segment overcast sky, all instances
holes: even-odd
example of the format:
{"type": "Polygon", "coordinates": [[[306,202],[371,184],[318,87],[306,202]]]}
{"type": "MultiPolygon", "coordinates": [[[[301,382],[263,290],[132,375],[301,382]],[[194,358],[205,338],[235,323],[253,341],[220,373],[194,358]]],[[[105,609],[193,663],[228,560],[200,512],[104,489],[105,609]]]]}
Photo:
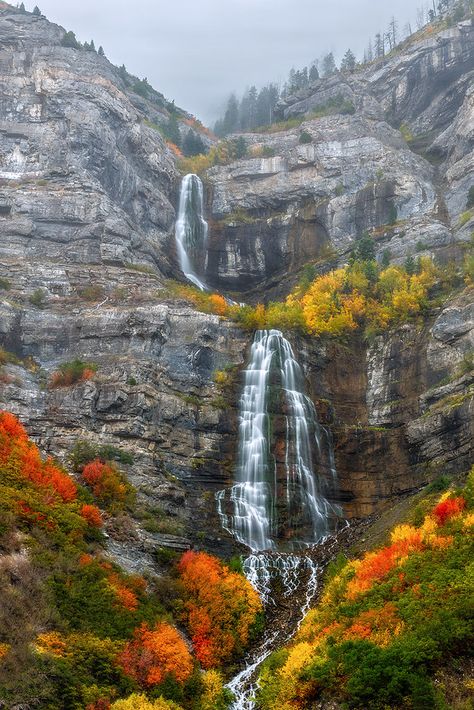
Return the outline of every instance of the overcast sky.
{"type": "MultiPolygon", "coordinates": [[[[146,76],[152,85],[183,108],[195,114],[206,123],[212,123],[218,115],[225,100],[233,90],[240,94],[249,84],[260,86],[270,81],[284,81],[291,67],[301,68],[322,54],[332,50],[339,57],[349,46],[360,57],[371,35],[386,28],[394,13],[401,28],[409,21],[414,24],[417,5],[427,4],[427,0],[282,0],[149,0],[38,0],[39,7],[48,18],[74,31],[81,41],[94,39],[97,47],[102,44],[109,59],[117,65],[124,63],[129,71],[141,77],[146,76]]],[[[26,0],[27,9],[32,10],[36,0],[26,0]]]]}

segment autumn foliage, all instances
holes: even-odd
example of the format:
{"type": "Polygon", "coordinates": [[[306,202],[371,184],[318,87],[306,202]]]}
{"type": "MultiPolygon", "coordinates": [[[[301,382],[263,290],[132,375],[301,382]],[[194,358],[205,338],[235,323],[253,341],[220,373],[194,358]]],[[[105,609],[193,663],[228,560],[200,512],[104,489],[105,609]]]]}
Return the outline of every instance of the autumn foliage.
{"type": "Polygon", "coordinates": [[[175,628],[165,622],[156,624],[151,630],[148,625],[144,624],[135,631],[133,640],[127,643],[121,655],[119,660],[125,672],[143,687],[148,688],[161,683],[170,675],[178,682],[183,682],[191,675],[193,668],[192,658],[184,641],[175,628]]]}
{"type": "Polygon", "coordinates": [[[418,525],[406,523],[394,527],[388,544],[352,561],[345,560],[330,577],[317,607],[308,613],[291,645],[277,652],[264,663],[259,683],[258,707],[264,710],[303,710],[332,695],[336,703],[358,708],[438,707],[435,690],[429,676],[436,664],[445,663],[453,652],[461,653],[471,645],[474,638],[472,615],[473,581],[469,571],[472,564],[474,514],[469,510],[474,504],[474,468],[463,495],[446,492],[418,525]]]}
{"type": "Polygon", "coordinates": [[[100,528],[103,524],[102,517],[100,511],[96,506],[88,504],[83,504],[80,511],[81,516],[86,520],[88,524],[94,527],[100,528]]]}
{"type": "MultiPolygon", "coordinates": [[[[43,460],[37,447],[30,441],[24,428],[13,414],[0,412],[0,540],[2,548],[2,560],[14,565],[14,577],[0,569],[0,696],[8,687],[8,701],[11,706],[72,707],[106,710],[118,696],[130,694],[135,682],[143,681],[143,688],[154,687],[169,676],[174,683],[168,691],[179,693],[193,671],[192,658],[182,638],[170,623],[163,621],[165,611],[158,597],[150,592],[144,578],[127,574],[101,554],[99,527],[103,524],[99,508],[89,502],[90,492],[76,483],[51,459],[43,460]],[[35,678],[34,686],[24,682],[25,678],[35,678]]],[[[103,495],[104,467],[89,468],[90,482],[103,495]]],[[[178,708],[171,702],[157,700],[151,707],[178,708]]],[[[106,482],[105,491],[114,490],[106,482]]]]}
{"type": "Polygon", "coordinates": [[[92,363],[87,363],[77,359],[73,361],[61,364],[58,370],[52,375],[48,386],[52,389],[63,387],[68,387],[77,383],[91,379],[94,375],[97,369],[96,365],[92,363]]]}
{"type": "Polygon", "coordinates": [[[107,507],[117,508],[125,505],[131,494],[131,490],[127,483],[114,464],[110,462],[105,463],[98,459],[96,459],[85,465],[82,470],[81,477],[86,486],[90,488],[92,492],[98,501],[107,507]]]}
{"type": "Polygon", "coordinates": [[[439,525],[443,525],[452,518],[462,513],[466,506],[466,500],[462,497],[457,497],[453,498],[449,498],[441,502],[434,508],[433,513],[439,525]]]}
{"type": "Polygon", "coordinates": [[[260,600],[254,589],[244,577],[231,571],[215,558],[205,553],[189,551],[182,556],[178,566],[185,597],[185,613],[184,618],[192,639],[196,655],[204,668],[211,668],[219,665],[230,659],[234,654],[239,653],[246,647],[250,639],[252,629],[262,608],[260,600]]]}
{"type": "Polygon", "coordinates": [[[20,472],[23,477],[31,482],[36,486],[50,492],[53,495],[59,496],[65,502],[73,501],[77,494],[77,487],[71,478],[49,458],[45,462],[41,457],[38,448],[29,440],[25,430],[15,416],[7,412],[1,412],[0,417],[0,464],[13,467],[20,472]]]}
{"type": "Polygon", "coordinates": [[[188,285],[170,284],[169,289],[173,296],[186,299],[201,311],[231,318],[244,328],[250,330],[274,328],[286,331],[295,330],[315,336],[340,337],[362,329],[369,333],[377,333],[397,323],[403,323],[422,315],[429,303],[430,292],[440,278],[440,272],[429,258],[421,258],[414,273],[408,272],[405,267],[392,265],[385,268],[378,266],[374,260],[356,260],[349,265],[309,279],[303,279],[284,302],[272,302],[255,306],[231,304],[218,294],[208,294],[188,285]]]}

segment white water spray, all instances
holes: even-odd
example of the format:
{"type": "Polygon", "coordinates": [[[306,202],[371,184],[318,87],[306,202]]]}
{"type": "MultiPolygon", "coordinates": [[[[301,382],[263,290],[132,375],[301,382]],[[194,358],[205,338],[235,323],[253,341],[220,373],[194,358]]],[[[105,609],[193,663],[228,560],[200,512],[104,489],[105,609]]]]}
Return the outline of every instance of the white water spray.
{"type": "Polygon", "coordinates": [[[331,520],[339,515],[337,507],[330,503],[327,497],[335,488],[336,478],[332,450],[327,441],[327,433],[320,427],[314,405],[304,391],[304,375],[294,356],[291,346],[279,330],[257,331],[251,350],[250,362],[245,372],[244,387],[240,402],[239,459],[235,483],[230,490],[218,491],[216,498],[222,525],[241,543],[246,545],[254,552],[277,549],[277,543],[282,524],[296,535],[293,544],[298,547],[317,542],[329,533],[331,520]],[[286,420],[285,481],[277,480],[277,461],[271,449],[272,423],[269,406],[280,407],[286,420]]]}
{"type": "Polygon", "coordinates": [[[208,233],[208,225],[203,215],[204,209],[203,186],[202,182],[196,174],[188,174],[182,179],[180,194],[178,216],[175,227],[175,236],[180,267],[186,278],[202,290],[208,290],[207,284],[196,274],[197,263],[204,264],[208,233]]]}

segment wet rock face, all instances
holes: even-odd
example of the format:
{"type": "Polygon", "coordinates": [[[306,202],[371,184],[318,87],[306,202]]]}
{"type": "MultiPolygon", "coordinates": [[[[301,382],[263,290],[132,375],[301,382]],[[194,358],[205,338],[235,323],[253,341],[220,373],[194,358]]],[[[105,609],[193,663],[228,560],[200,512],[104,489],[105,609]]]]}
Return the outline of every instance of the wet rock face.
{"type": "Polygon", "coordinates": [[[340,501],[347,516],[365,516],[380,508],[391,499],[414,490],[440,475],[467,471],[473,462],[474,415],[474,377],[471,360],[474,347],[474,313],[471,294],[468,290],[450,301],[431,320],[422,331],[414,326],[405,326],[390,334],[379,337],[369,348],[360,341],[353,341],[348,348],[332,344],[322,346],[313,340],[301,339],[295,345],[305,369],[321,422],[332,432],[340,489],[340,501]]]}
{"type": "MultiPolygon", "coordinates": [[[[310,260],[315,261],[332,250],[337,254],[347,253],[357,236],[368,230],[385,227],[398,221],[406,223],[424,218],[427,232],[440,224],[435,214],[436,198],[432,168],[427,162],[410,151],[398,133],[382,121],[374,121],[364,116],[333,116],[304,122],[301,127],[279,134],[245,136],[252,145],[273,151],[278,157],[242,160],[227,166],[213,168],[207,174],[210,209],[212,213],[211,234],[208,256],[208,279],[215,284],[240,290],[264,287],[284,274],[294,273],[310,260]],[[311,136],[312,142],[304,145],[299,142],[302,130],[311,136]]],[[[404,254],[415,245],[408,239],[404,243],[404,254]]]]}

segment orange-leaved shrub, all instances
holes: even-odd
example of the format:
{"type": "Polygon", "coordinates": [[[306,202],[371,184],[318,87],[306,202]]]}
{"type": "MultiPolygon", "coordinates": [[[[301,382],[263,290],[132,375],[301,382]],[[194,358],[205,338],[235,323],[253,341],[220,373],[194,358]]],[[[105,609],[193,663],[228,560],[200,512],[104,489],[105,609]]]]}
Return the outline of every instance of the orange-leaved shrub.
{"type": "Polygon", "coordinates": [[[103,523],[102,517],[99,509],[95,505],[87,504],[83,504],[80,511],[81,516],[87,521],[87,523],[93,527],[100,528],[102,527],[103,523]]]}
{"type": "Polygon", "coordinates": [[[58,370],[52,374],[49,384],[49,388],[53,389],[63,387],[68,387],[74,384],[91,379],[94,375],[98,367],[93,363],[87,363],[77,359],[73,361],[64,363],[60,365],[58,370]]]}
{"type": "Polygon", "coordinates": [[[248,644],[251,637],[252,629],[258,620],[262,607],[258,594],[243,576],[230,570],[217,559],[203,552],[187,551],[182,557],[178,565],[184,596],[184,620],[191,636],[196,655],[204,668],[211,668],[226,662],[234,655],[241,652],[248,644]]]}
{"type": "Polygon", "coordinates": [[[126,674],[135,680],[142,688],[148,688],[161,683],[170,676],[180,683],[186,681],[193,672],[193,664],[191,656],[185,642],[175,628],[166,622],[159,622],[152,629],[145,623],[135,630],[134,638],[128,642],[119,657],[119,662],[126,674]]]}
{"type": "Polygon", "coordinates": [[[110,462],[105,463],[98,459],[96,459],[86,464],[82,470],[81,479],[92,492],[98,501],[107,507],[118,508],[125,506],[130,500],[133,494],[133,491],[115,465],[110,462]]]}
{"type": "Polygon", "coordinates": [[[0,412],[0,464],[8,464],[20,471],[22,476],[37,486],[50,491],[52,495],[56,495],[66,502],[75,500],[77,493],[77,487],[73,480],[50,458],[43,460],[38,449],[28,438],[26,431],[19,421],[10,412],[0,412]]]}
{"type": "Polygon", "coordinates": [[[392,530],[389,543],[353,561],[342,559],[335,564],[317,607],[308,613],[294,639],[288,647],[278,651],[263,664],[257,695],[258,707],[264,710],[304,710],[321,701],[342,704],[362,710],[367,708],[438,707],[438,697],[445,703],[439,687],[435,689],[430,677],[437,665],[446,664],[469,648],[474,638],[472,619],[472,566],[474,514],[474,467],[462,495],[447,491],[419,524],[400,524],[392,530]]]}

